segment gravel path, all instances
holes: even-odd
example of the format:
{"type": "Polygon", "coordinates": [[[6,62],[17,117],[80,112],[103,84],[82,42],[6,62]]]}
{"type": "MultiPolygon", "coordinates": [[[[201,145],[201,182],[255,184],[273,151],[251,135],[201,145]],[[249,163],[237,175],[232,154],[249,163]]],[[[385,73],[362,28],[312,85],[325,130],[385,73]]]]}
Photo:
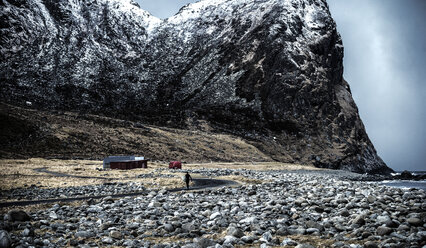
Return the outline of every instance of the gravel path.
{"type": "Polygon", "coordinates": [[[102,177],[84,176],[74,175],[58,172],[48,170],[47,167],[42,167],[44,168],[36,168],[32,170],[34,171],[44,173],[46,173],[52,175],[56,177],[64,177],[75,178],[92,179],[112,179],[110,178],[102,177]]]}
{"type": "MultiPolygon", "coordinates": [[[[91,195],[87,196],[73,197],[52,198],[46,199],[30,200],[16,201],[0,202],[0,208],[6,207],[17,206],[24,206],[40,204],[48,203],[67,202],[86,200],[93,199],[100,199],[106,197],[120,198],[132,196],[147,195],[150,191],[147,190],[137,191],[130,186],[135,185],[131,183],[129,184],[119,184],[132,193],[109,194],[91,195]]],[[[234,181],[228,180],[224,180],[205,178],[194,178],[193,180],[194,184],[190,188],[189,190],[198,190],[218,187],[225,186],[238,185],[238,183],[234,181]]],[[[177,188],[167,189],[167,191],[172,192],[187,191],[186,187],[177,188]]],[[[109,185],[113,186],[118,184],[111,183],[109,185]]],[[[73,194],[72,190],[68,190],[71,195],[73,194]]],[[[35,194],[32,191],[30,195],[31,196],[35,194]]],[[[68,174],[59,173],[65,176],[68,174]]],[[[10,196],[13,197],[13,190],[10,196]]],[[[49,191],[49,189],[46,190],[49,191]]],[[[26,193],[29,194],[29,192],[26,193]]]]}

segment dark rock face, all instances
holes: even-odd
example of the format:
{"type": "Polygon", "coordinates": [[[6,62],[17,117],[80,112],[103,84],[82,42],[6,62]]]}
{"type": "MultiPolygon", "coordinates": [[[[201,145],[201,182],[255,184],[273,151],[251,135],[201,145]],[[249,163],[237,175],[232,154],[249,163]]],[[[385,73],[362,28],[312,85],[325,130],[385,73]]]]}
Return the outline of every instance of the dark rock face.
{"type": "Polygon", "coordinates": [[[66,1],[20,1],[2,0],[0,16],[1,24],[0,42],[1,58],[0,79],[2,85],[0,95],[6,102],[19,105],[29,101],[37,108],[81,111],[137,119],[147,123],[177,126],[183,128],[195,127],[206,121],[215,131],[233,133],[251,141],[259,150],[268,154],[275,160],[311,164],[321,167],[346,169],[351,171],[381,173],[391,171],[378,156],[366,133],[347,84],[342,77],[343,45],[325,1],[299,0],[261,0],[257,1],[235,0],[227,1],[219,0],[203,1],[183,7],[178,14],[165,20],[157,19],[128,0],[66,1]]]}
{"type": "Polygon", "coordinates": [[[401,174],[394,175],[393,174],[392,179],[397,180],[426,180],[426,175],[422,174],[419,175],[413,174],[410,172],[406,170],[401,173],[401,174]]]}

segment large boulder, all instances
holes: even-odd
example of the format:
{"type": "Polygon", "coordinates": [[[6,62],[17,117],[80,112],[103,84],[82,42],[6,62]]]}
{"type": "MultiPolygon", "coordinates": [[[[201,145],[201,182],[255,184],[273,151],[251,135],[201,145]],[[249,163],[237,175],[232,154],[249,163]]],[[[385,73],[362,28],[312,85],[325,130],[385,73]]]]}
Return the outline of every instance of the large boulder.
{"type": "Polygon", "coordinates": [[[21,210],[17,210],[13,209],[15,210],[10,210],[6,215],[5,219],[13,222],[16,221],[30,221],[31,219],[31,218],[25,211],[21,210]]]}

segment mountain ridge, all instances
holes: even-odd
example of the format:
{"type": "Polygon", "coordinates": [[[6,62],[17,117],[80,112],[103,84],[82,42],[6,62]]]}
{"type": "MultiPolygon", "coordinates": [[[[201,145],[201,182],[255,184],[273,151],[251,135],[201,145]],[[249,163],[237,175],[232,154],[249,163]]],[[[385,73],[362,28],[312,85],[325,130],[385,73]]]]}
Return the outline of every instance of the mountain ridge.
{"type": "Polygon", "coordinates": [[[3,1],[1,15],[2,29],[0,78],[4,86],[0,93],[5,102],[21,105],[28,100],[37,108],[68,110],[115,115],[157,125],[178,127],[184,129],[206,122],[216,131],[236,134],[244,139],[267,140],[258,146],[276,146],[278,150],[270,154],[275,161],[309,163],[319,167],[338,168],[359,172],[389,172],[390,170],[378,156],[366,133],[347,83],[343,78],[343,45],[325,1],[294,0],[282,1],[268,0],[250,1],[240,0],[226,1],[220,0],[202,1],[183,7],[175,16],[161,20],[140,9],[130,1],[103,0],[89,1],[64,1],[60,3],[45,1],[3,1]]]}

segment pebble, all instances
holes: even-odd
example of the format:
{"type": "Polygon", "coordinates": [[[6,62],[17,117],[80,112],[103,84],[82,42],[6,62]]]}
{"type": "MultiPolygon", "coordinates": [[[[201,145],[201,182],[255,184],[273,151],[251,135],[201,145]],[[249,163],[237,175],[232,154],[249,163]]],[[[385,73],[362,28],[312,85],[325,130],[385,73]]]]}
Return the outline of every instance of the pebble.
{"type": "Polygon", "coordinates": [[[310,228],[306,229],[306,232],[307,234],[318,233],[320,232],[319,229],[315,228],[310,228]]]}
{"type": "Polygon", "coordinates": [[[419,226],[423,225],[422,219],[421,221],[419,218],[414,218],[414,217],[412,218],[408,218],[407,221],[409,224],[415,226],[419,226]]]}
{"type": "Polygon", "coordinates": [[[388,216],[378,216],[376,220],[379,224],[381,224],[391,221],[390,217],[388,216]]]}
{"type": "Polygon", "coordinates": [[[238,240],[239,239],[233,236],[228,235],[224,237],[225,241],[224,240],[223,244],[229,244],[233,245],[237,243],[238,240]]]}
{"type": "Polygon", "coordinates": [[[105,237],[101,239],[102,243],[109,244],[113,244],[113,239],[109,237],[105,237]]]}
{"type": "Polygon", "coordinates": [[[399,226],[399,224],[395,221],[391,220],[387,220],[389,221],[385,221],[387,222],[385,223],[387,227],[394,228],[400,227],[399,226]]]}
{"type": "Polygon", "coordinates": [[[77,232],[73,235],[77,238],[89,238],[94,236],[95,235],[91,232],[87,231],[79,231],[77,232]]]}
{"type": "Polygon", "coordinates": [[[264,242],[268,242],[267,243],[271,242],[273,238],[271,233],[270,232],[266,232],[264,233],[263,233],[261,238],[259,240],[264,242]]]}
{"type": "Polygon", "coordinates": [[[49,218],[54,220],[58,219],[58,215],[54,212],[50,212],[49,214],[49,218]]]}
{"type": "Polygon", "coordinates": [[[309,244],[299,244],[294,248],[314,248],[316,247],[309,244]]]}
{"type": "Polygon", "coordinates": [[[344,217],[348,217],[350,214],[348,210],[347,209],[343,209],[340,213],[340,215],[344,217]]]}
{"type": "Polygon", "coordinates": [[[365,219],[363,215],[358,215],[353,219],[352,223],[355,224],[356,224],[361,226],[365,224],[365,219]]]}
{"type": "Polygon", "coordinates": [[[286,238],[282,241],[281,246],[296,246],[297,244],[298,243],[289,238],[286,238]]]}
{"type": "Polygon", "coordinates": [[[217,218],[222,215],[221,214],[220,212],[216,212],[212,214],[211,213],[210,220],[212,220],[217,218]]]}
{"type": "Polygon", "coordinates": [[[241,241],[242,241],[247,244],[251,244],[252,243],[256,240],[258,239],[254,236],[243,236],[242,238],[241,236],[241,241]]]}
{"type": "Polygon", "coordinates": [[[173,227],[173,225],[166,223],[168,224],[164,224],[164,229],[168,232],[172,232],[176,229],[173,227]]]}
{"type": "Polygon", "coordinates": [[[0,247],[3,248],[8,248],[12,246],[12,241],[8,232],[4,230],[0,230],[0,247]]]}
{"type": "Polygon", "coordinates": [[[394,231],[390,228],[385,226],[382,226],[378,227],[376,231],[377,235],[382,236],[387,235],[393,232],[394,231]]]}
{"type": "Polygon", "coordinates": [[[244,235],[243,231],[236,227],[232,226],[227,229],[227,235],[233,236],[237,238],[240,238],[244,236],[244,235]]]}
{"type": "Polygon", "coordinates": [[[114,230],[110,232],[110,237],[116,239],[121,239],[122,235],[119,231],[116,231],[114,230]]]}
{"type": "Polygon", "coordinates": [[[27,228],[26,228],[23,230],[21,235],[25,237],[32,236],[34,236],[34,230],[27,228]]]}
{"type": "Polygon", "coordinates": [[[195,243],[201,247],[201,248],[205,248],[210,247],[217,245],[217,241],[216,243],[214,240],[206,238],[194,238],[194,243],[195,243]]]}
{"type": "Polygon", "coordinates": [[[364,248],[377,248],[379,247],[376,243],[371,241],[367,241],[364,245],[364,248]]]}

